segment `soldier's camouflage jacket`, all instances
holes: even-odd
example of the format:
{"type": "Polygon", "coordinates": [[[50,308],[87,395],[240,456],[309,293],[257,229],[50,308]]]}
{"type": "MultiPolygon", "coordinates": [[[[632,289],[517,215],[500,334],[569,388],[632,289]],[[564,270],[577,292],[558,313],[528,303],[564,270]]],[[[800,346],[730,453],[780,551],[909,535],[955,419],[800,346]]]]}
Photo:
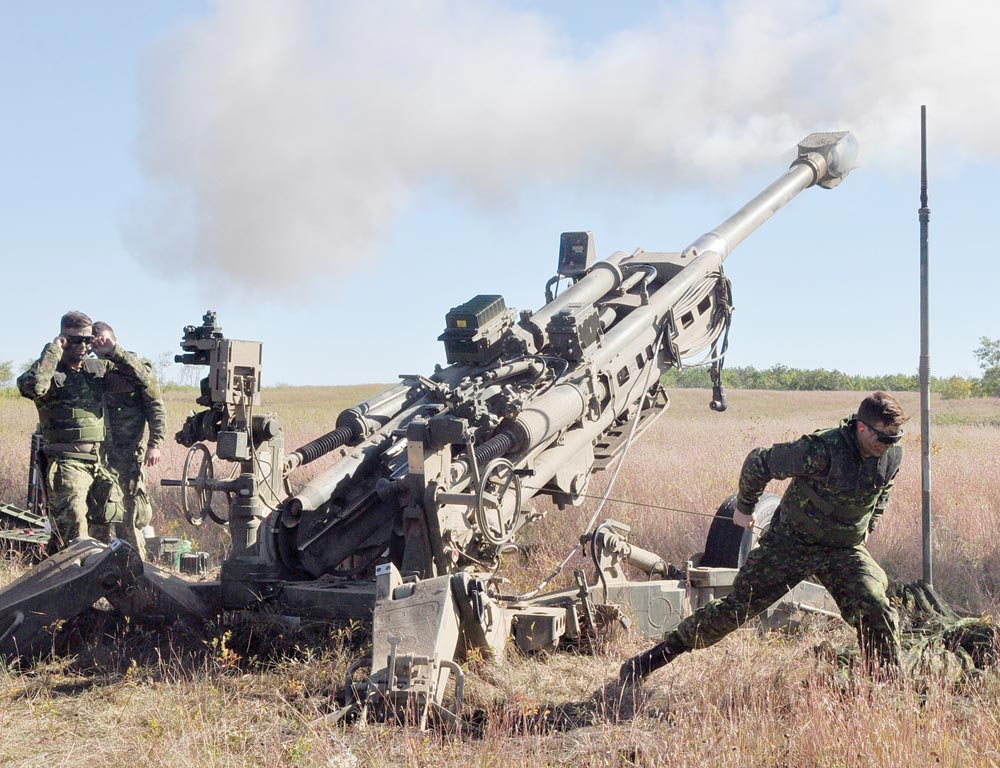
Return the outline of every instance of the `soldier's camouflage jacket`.
{"type": "Polygon", "coordinates": [[[166,412],[159,386],[150,363],[142,360],[143,378],[131,377],[124,371],[115,371],[109,374],[105,396],[108,436],[107,447],[113,447],[116,452],[138,454],[144,431],[148,423],[149,429],[147,448],[161,448],[166,435],[166,412]]]}
{"type": "Polygon", "coordinates": [[[108,359],[85,358],[76,372],[61,363],[63,349],[53,342],[46,345],[40,357],[17,380],[18,389],[22,395],[34,401],[38,410],[41,431],[47,443],[102,442],[105,437],[105,427],[103,401],[115,373],[131,378],[144,388],[155,382],[151,369],[142,363],[138,357],[116,345],[108,359]]]}
{"type": "Polygon", "coordinates": [[[885,509],[893,482],[901,464],[902,448],[896,444],[880,457],[863,457],[856,438],[857,417],[853,415],[841,423],[839,428],[818,431],[793,441],[751,451],[744,463],[739,481],[738,508],[746,514],[750,514],[770,480],[793,478],[779,505],[781,520],[800,538],[807,542],[850,547],[863,543],[868,532],[874,531],[885,509]]]}

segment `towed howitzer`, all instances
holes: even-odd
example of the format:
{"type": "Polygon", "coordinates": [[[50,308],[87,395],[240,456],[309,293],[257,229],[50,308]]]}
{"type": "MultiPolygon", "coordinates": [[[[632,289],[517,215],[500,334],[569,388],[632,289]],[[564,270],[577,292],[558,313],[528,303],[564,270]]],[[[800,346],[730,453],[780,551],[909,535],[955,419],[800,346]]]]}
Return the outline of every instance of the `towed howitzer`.
{"type": "MultiPolygon", "coordinates": [[[[577,571],[575,588],[505,595],[495,572],[523,528],[544,515],[529,505],[536,496],[548,496],[561,508],[581,502],[593,473],[609,466],[669,405],[661,374],[704,352],[715,376],[712,408],[725,410],[720,371],[732,309],[731,287],[721,265],[735,247],[804,188],[837,186],[853,167],[857,146],[850,133],[820,133],[803,139],[791,168],[726,221],[679,252],[617,252],[597,262],[591,233],[562,234],[558,271],[547,287],[548,302],[536,312],[514,313],[498,295],[478,296],[448,312],[443,340],[448,364],[429,376],[403,375],[399,384],[340,414],[333,430],[288,454],[276,415],[256,412],[260,402],[261,344],[226,339],[210,311],[201,326],[185,327],[182,362],[210,366],[198,402],[207,409],[191,416],[177,438],[190,448],[181,479],[162,482],[181,488],[184,513],[193,525],[209,517],[228,525],[233,544],[216,583],[182,585],[147,563],[140,576],[122,554],[102,582],[112,603],[126,605],[129,595],[171,593],[158,603],[161,613],[237,611],[262,607],[280,616],[331,621],[374,617],[372,658],[351,668],[347,690],[362,706],[441,711],[448,678],[455,676],[455,711],[461,705],[462,673],[454,658],[472,647],[499,656],[510,635],[524,651],[555,646],[562,638],[577,639],[608,617],[632,620],[644,634],[658,639],[693,609],[731,585],[735,568],[699,568],[695,559],[683,573],[668,567],[658,556],[629,542],[629,527],[606,519],[582,537],[597,570],[593,583],[577,571]],[[345,456],[292,493],[289,480],[297,469],[338,448],[345,456]],[[230,479],[215,478],[212,452],[204,441],[216,443],[215,457],[238,465],[230,479]],[[636,583],[626,577],[626,562],[648,573],[651,580],[636,583]],[[550,288],[564,277],[574,282],[556,298],[550,288]],[[370,667],[367,681],[356,685],[352,677],[364,666],[370,667]],[[226,494],[225,512],[216,511],[215,494],[226,494]],[[127,590],[133,576],[152,588],[127,590]]],[[[0,592],[0,652],[8,654],[31,647],[32,638],[6,627],[15,611],[0,592]]]]}

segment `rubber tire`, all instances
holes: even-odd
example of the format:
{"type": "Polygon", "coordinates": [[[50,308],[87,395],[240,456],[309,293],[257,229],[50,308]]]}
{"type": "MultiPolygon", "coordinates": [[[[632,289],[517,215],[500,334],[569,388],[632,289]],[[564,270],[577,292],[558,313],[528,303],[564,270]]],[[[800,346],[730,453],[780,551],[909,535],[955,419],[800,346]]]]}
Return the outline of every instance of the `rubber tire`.
{"type": "Polygon", "coordinates": [[[733,524],[732,519],[736,508],[737,496],[733,495],[726,499],[718,509],[711,524],[706,540],[704,552],[699,565],[707,567],[724,567],[735,568],[742,567],[750,550],[755,547],[760,534],[769,527],[772,516],[780,501],[780,497],[774,494],[764,493],[755,508],[756,525],[752,532],[733,524]]]}
{"type": "Polygon", "coordinates": [[[715,514],[709,529],[700,565],[707,567],[737,567],[740,547],[743,530],[732,523],[733,514],[736,507],[737,495],[732,495],[724,501],[715,514]]]}

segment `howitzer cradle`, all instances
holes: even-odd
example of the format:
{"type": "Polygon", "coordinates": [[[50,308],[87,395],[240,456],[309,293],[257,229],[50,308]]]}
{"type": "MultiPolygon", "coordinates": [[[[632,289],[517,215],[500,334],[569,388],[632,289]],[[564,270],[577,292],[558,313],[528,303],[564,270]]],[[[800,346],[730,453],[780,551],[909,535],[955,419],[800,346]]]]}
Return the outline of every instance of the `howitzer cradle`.
{"type": "MultiPolygon", "coordinates": [[[[590,233],[564,233],[558,274],[575,282],[537,311],[515,316],[499,296],[480,296],[448,313],[443,339],[449,364],[427,377],[407,374],[398,385],[340,414],[334,430],[287,455],[278,417],[254,412],[260,404],[261,344],[226,339],[210,311],[201,326],[186,327],[179,361],[210,366],[198,402],[207,409],[189,418],[177,440],[191,447],[181,480],[163,482],[182,488],[184,513],[193,525],[208,516],[228,526],[233,544],[217,582],[196,587],[122,555],[123,543],[107,547],[88,540],[72,544],[40,577],[33,571],[0,593],[0,653],[9,656],[34,652],[42,621],[25,622],[43,591],[50,596],[54,573],[66,583],[97,580],[99,588],[69,590],[67,600],[49,599],[46,622],[80,611],[102,595],[134,611],[136,598],[155,603],[160,617],[258,609],[298,619],[373,621],[372,659],[352,667],[346,689],[360,707],[442,713],[447,681],[456,678],[453,711],[461,705],[462,670],[455,660],[472,649],[499,658],[510,636],[525,651],[550,648],[593,631],[608,620],[619,619],[658,639],[694,609],[727,591],[738,569],[700,566],[697,556],[681,570],[629,542],[629,527],[607,519],[581,537],[595,565],[593,581],[577,570],[574,588],[504,595],[495,572],[502,554],[513,548],[522,529],[542,516],[528,505],[534,496],[549,495],[560,508],[579,503],[594,472],[606,467],[667,408],[669,400],[659,381],[666,370],[705,351],[718,372],[732,308],[730,287],[721,266],[733,248],[796,195],[810,186],[834,187],[850,172],[857,147],[850,133],[812,134],[801,143],[791,168],[729,219],[679,252],[618,252],[595,264],[590,233]],[[339,447],[346,455],[293,494],[289,480],[297,468],[339,447]],[[215,443],[215,458],[235,463],[238,471],[225,481],[214,476],[212,452],[205,442],[215,443]],[[648,581],[629,581],[625,564],[646,572],[648,581]],[[227,495],[224,514],[211,502],[216,493],[227,495]],[[363,683],[354,679],[362,667],[369,670],[363,683]]],[[[712,408],[725,410],[724,392],[717,386],[712,408]]]]}

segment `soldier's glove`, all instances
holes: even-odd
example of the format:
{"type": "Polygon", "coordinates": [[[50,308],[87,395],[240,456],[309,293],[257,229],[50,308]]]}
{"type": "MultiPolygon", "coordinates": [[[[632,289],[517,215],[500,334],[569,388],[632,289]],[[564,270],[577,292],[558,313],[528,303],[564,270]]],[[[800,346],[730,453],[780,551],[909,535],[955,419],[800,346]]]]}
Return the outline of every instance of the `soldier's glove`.
{"type": "Polygon", "coordinates": [[[753,508],[740,502],[737,502],[737,507],[734,511],[733,516],[733,523],[738,526],[748,530],[752,528],[755,522],[753,508]]]}

